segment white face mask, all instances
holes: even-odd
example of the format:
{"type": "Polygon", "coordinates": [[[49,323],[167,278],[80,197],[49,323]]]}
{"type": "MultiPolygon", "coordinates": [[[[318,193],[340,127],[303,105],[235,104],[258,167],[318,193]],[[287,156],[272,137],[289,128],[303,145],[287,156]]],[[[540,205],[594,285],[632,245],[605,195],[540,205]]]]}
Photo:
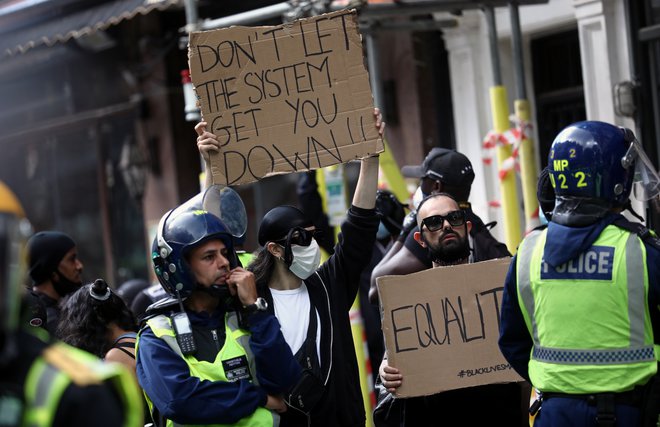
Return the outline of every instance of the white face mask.
{"type": "Polygon", "coordinates": [[[291,248],[293,259],[291,265],[289,266],[289,270],[300,279],[304,280],[311,276],[316,270],[320,264],[321,253],[318,244],[315,239],[312,239],[309,246],[304,246],[292,245],[291,248]]]}

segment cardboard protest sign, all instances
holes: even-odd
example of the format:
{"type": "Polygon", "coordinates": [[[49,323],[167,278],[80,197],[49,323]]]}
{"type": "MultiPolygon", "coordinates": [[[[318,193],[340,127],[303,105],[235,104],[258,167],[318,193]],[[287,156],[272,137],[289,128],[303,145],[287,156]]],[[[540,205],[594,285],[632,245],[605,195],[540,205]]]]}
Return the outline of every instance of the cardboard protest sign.
{"type": "Polygon", "coordinates": [[[510,259],[501,259],[448,267],[439,267],[403,276],[385,276],[377,279],[378,289],[383,315],[382,324],[388,356],[388,363],[400,370],[403,376],[402,386],[397,389],[397,396],[402,397],[422,396],[455,389],[495,383],[523,381],[505,360],[498,347],[500,317],[500,307],[504,282],[510,259]]]}
{"type": "Polygon", "coordinates": [[[378,135],[373,114],[373,101],[355,10],[343,10],[277,26],[264,27],[238,27],[191,33],[189,48],[189,64],[193,83],[207,129],[216,135],[221,145],[221,152],[210,157],[214,183],[229,185],[251,182],[272,175],[314,169],[365,157],[383,151],[383,144],[378,135]]]}

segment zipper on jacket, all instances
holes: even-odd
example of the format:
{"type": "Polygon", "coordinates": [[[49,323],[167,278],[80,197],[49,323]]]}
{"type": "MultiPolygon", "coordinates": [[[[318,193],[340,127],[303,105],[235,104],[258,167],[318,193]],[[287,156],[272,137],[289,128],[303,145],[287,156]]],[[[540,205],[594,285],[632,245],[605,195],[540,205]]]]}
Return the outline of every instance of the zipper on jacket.
{"type": "Polygon", "coordinates": [[[217,331],[214,329],[211,330],[211,331],[214,343],[215,343],[216,349],[218,352],[220,349],[220,348],[217,331]]]}

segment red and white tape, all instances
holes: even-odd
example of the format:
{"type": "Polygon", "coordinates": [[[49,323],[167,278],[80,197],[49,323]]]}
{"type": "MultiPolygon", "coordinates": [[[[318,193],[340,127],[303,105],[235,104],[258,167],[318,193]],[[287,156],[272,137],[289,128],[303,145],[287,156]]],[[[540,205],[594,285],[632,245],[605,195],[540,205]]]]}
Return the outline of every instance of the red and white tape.
{"type": "MultiPolygon", "coordinates": [[[[488,132],[482,141],[482,161],[488,166],[492,165],[493,160],[492,151],[499,146],[504,146],[508,145],[512,146],[511,155],[502,162],[498,169],[498,176],[500,181],[504,180],[511,171],[520,172],[519,159],[519,154],[521,145],[524,140],[528,140],[532,129],[531,123],[525,121],[519,120],[514,116],[510,116],[510,121],[514,124],[512,128],[502,133],[496,132],[492,130],[488,132]]],[[[500,207],[500,201],[492,201],[488,203],[492,207],[500,207]]]]}

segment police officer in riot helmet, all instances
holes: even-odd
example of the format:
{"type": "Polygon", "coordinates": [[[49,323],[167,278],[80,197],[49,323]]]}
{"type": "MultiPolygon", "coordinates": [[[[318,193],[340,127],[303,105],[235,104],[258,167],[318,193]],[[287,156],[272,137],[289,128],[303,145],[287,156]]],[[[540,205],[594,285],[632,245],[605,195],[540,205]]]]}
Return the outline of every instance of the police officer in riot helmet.
{"type": "Polygon", "coordinates": [[[239,266],[231,232],[220,218],[204,210],[185,210],[171,211],[162,216],[152,250],[154,270],[159,281],[170,297],[160,301],[149,308],[145,318],[146,324],[139,333],[136,368],[138,379],[150,403],[153,419],[160,425],[175,423],[195,424],[264,425],[274,422],[287,407],[280,395],[300,377],[301,371],[282,335],[279,324],[274,315],[267,313],[264,300],[258,297],[253,274],[239,266]]]}
{"type": "Polygon", "coordinates": [[[530,232],[520,245],[510,267],[503,295],[499,346],[502,352],[513,368],[539,391],[541,396],[530,411],[536,413],[535,426],[641,426],[646,415],[657,421],[659,411],[650,407],[658,398],[647,399],[648,391],[655,388],[658,355],[654,349],[660,329],[660,246],[654,233],[641,224],[628,221],[621,213],[628,205],[631,192],[641,201],[658,197],[660,179],[631,130],[598,121],[586,121],[572,124],[559,133],[552,144],[548,159],[548,176],[555,191],[555,201],[548,227],[530,232]]]}
{"type": "Polygon", "coordinates": [[[7,426],[80,427],[84,426],[137,427],[142,425],[142,409],[139,403],[140,393],[130,373],[122,366],[103,363],[92,355],[59,342],[51,341],[46,332],[41,329],[29,327],[20,320],[27,259],[26,240],[32,230],[17,197],[0,181],[0,305],[0,379],[0,425],[7,426]]]}

